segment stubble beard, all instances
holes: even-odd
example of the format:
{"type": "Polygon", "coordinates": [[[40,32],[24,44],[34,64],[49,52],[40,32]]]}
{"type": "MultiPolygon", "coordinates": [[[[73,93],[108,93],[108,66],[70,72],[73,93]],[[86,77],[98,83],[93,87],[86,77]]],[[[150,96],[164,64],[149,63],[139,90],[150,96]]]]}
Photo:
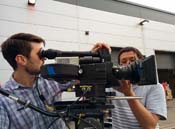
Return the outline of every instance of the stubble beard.
{"type": "Polygon", "coordinates": [[[40,70],[32,69],[27,67],[26,66],[25,71],[31,75],[39,75],[41,70],[39,69],[40,70]]]}

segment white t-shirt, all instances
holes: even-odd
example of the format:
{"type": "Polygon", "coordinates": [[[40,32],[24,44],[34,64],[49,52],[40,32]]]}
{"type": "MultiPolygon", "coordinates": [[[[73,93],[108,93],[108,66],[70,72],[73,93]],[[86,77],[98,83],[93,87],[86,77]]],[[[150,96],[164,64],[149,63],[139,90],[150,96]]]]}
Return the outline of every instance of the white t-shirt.
{"type": "MultiPolygon", "coordinates": [[[[167,111],[165,93],[163,88],[160,84],[155,85],[149,85],[141,86],[135,85],[134,84],[133,89],[136,95],[144,98],[140,99],[141,103],[151,112],[160,116],[160,119],[165,120],[167,117],[167,111]]],[[[113,109],[112,110],[112,123],[113,129],[142,129],[131,110],[127,101],[128,100],[112,100],[112,104],[116,107],[113,109]]],[[[122,93],[115,90],[116,96],[120,96],[118,97],[124,96],[122,93]]],[[[159,126],[157,125],[156,129],[159,129],[159,126]]]]}

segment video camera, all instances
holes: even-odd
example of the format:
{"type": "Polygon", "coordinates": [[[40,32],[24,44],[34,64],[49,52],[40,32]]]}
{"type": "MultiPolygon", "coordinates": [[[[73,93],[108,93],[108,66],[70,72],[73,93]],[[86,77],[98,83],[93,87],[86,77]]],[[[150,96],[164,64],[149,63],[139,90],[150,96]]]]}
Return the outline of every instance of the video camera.
{"type": "Polygon", "coordinates": [[[146,58],[145,59],[136,61],[127,66],[113,66],[113,63],[111,62],[111,58],[110,54],[107,49],[102,49],[95,53],[90,51],[74,51],[74,52],[54,50],[53,49],[50,49],[46,50],[41,50],[40,55],[41,57],[45,57],[49,59],[53,59],[57,57],[78,57],[79,63],[78,65],[70,64],[48,64],[44,65],[41,69],[41,75],[45,78],[49,79],[53,79],[60,82],[66,82],[72,80],[80,80],[80,85],[75,87],[76,96],[81,96],[83,95],[87,97],[104,97],[106,96],[105,89],[111,87],[115,87],[119,86],[118,84],[118,80],[125,79],[125,80],[129,80],[133,83],[138,83],[136,84],[143,85],[156,84],[157,82],[157,76],[155,58],[153,55],[146,58]]]}
{"type": "Polygon", "coordinates": [[[41,76],[47,79],[53,79],[61,83],[64,83],[73,80],[80,80],[80,84],[75,87],[75,92],[77,97],[84,97],[87,99],[84,101],[76,101],[56,102],[55,106],[57,110],[68,109],[69,106],[69,112],[67,116],[70,120],[72,117],[75,122],[75,128],[78,129],[92,128],[95,129],[102,129],[105,127],[104,124],[105,123],[104,118],[105,115],[104,110],[109,110],[115,107],[107,102],[107,97],[106,88],[115,87],[119,86],[118,81],[122,79],[129,80],[134,84],[135,83],[142,85],[157,84],[157,78],[155,58],[154,56],[150,56],[142,60],[136,61],[127,66],[119,66],[117,67],[113,65],[109,51],[106,49],[102,49],[95,53],[88,51],[74,51],[74,52],[54,50],[52,48],[47,50],[41,50],[40,55],[42,59],[44,57],[49,59],[53,59],[57,57],[78,57],[78,64],[72,64],[67,61],[62,62],[68,62],[68,64],[61,63],[47,64],[42,66],[41,71],[41,76]],[[80,118],[81,115],[81,120],[76,118],[80,118]]]}

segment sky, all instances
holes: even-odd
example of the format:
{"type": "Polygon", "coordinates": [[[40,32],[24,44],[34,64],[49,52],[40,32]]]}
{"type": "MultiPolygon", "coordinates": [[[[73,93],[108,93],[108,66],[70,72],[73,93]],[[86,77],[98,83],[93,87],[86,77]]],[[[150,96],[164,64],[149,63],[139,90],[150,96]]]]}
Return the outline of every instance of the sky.
{"type": "Polygon", "coordinates": [[[144,5],[151,7],[156,8],[170,12],[175,13],[175,0],[127,0],[125,1],[130,1],[136,3],[144,5]]]}

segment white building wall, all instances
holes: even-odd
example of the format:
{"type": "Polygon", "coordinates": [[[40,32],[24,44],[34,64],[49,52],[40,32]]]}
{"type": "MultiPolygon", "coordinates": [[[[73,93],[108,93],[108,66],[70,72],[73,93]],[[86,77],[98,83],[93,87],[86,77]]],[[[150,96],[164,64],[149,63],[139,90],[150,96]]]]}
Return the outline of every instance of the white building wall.
{"type": "MultiPolygon", "coordinates": [[[[168,24],[152,21],[143,26],[139,26],[139,22],[143,20],[143,19],[121,15],[113,13],[82,7],[77,6],[65,3],[52,0],[37,0],[36,6],[32,7],[27,5],[27,0],[1,0],[0,3],[0,44],[9,36],[15,33],[23,32],[32,33],[40,36],[47,40],[46,48],[52,48],[62,50],[90,50],[93,44],[97,42],[108,42],[111,46],[116,47],[134,46],[141,50],[145,55],[149,55],[154,54],[154,50],[175,51],[175,26],[168,24]],[[89,35],[85,35],[85,31],[89,31],[89,35]]],[[[3,58],[0,52],[0,83],[4,83],[9,77],[12,72],[12,70],[3,58]]]]}

